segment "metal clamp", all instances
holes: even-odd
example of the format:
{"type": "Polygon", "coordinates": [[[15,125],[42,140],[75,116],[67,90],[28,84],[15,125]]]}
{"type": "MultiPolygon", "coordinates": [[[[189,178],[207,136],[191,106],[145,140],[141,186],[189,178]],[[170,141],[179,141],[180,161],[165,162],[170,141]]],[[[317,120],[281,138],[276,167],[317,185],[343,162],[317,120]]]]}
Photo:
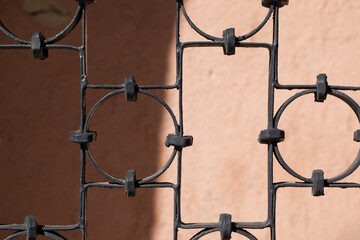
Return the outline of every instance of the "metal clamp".
{"type": "Polygon", "coordinates": [[[165,144],[168,147],[172,145],[173,146],[177,149],[179,149],[190,146],[193,144],[193,137],[191,136],[180,136],[173,134],[169,134],[166,139],[165,144]]]}
{"type": "Polygon", "coordinates": [[[229,240],[231,239],[232,225],[231,220],[232,216],[229,214],[223,214],[225,213],[221,214],[220,215],[219,221],[220,229],[221,240],[229,240]]]}
{"type": "Polygon", "coordinates": [[[125,93],[125,97],[127,101],[136,101],[137,99],[137,95],[138,89],[137,85],[133,76],[126,76],[125,78],[124,85],[125,93]]]}
{"type": "Polygon", "coordinates": [[[323,196],[324,194],[324,185],[325,187],[324,172],[321,170],[314,170],[312,174],[312,180],[313,184],[312,189],[312,195],[315,196],[323,196]]]}
{"type": "Polygon", "coordinates": [[[324,102],[326,99],[329,87],[328,88],[327,75],[325,74],[319,74],[317,77],[316,88],[317,90],[315,94],[315,101],[318,102],[324,102]]]}
{"type": "Polygon", "coordinates": [[[360,130],[356,130],[354,133],[354,135],[353,140],[357,142],[360,142],[360,130]]]}
{"type": "Polygon", "coordinates": [[[235,30],[234,28],[230,28],[223,31],[223,37],[224,43],[223,50],[225,55],[233,55],[235,54],[236,42],[235,30]]]}
{"type": "Polygon", "coordinates": [[[81,4],[89,4],[94,3],[94,0],[75,0],[81,4]]]}
{"type": "Polygon", "coordinates": [[[48,48],[47,50],[44,40],[45,42],[45,38],[43,33],[41,32],[34,32],[33,34],[32,32],[31,44],[31,48],[35,59],[40,59],[42,60],[47,58],[48,56],[48,48]]]}
{"type": "Polygon", "coordinates": [[[38,226],[36,221],[36,217],[34,216],[27,216],[26,215],[24,224],[26,228],[26,240],[36,240],[36,238],[38,234],[38,226]]]}
{"type": "Polygon", "coordinates": [[[87,143],[92,142],[96,140],[96,132],[81,132],[78,130],[76,131],[74,131],[70,132],[70,140],[71,142],[82,143],[87,143]]]}
{"type": "Polygon", "coordinates": [[[273,5],[278,7],[282,7],[286,5],[288,5],[289,1],[290,0],[262,0],[262,6],[269,8],[270,8],[272,4],[273,5]]]}
{"type": "Polygon", "coordinates": [[[280,142],[284,141],[285,137],[285,132],[282,130],[275,128],[269,128],[271,129],[262,130],[259,135],[258,140],[261,144],[277,143],[280,142]]]}
{"type": "Polygon", "coordinates": [[[134,170],[128,170],[126,171],[125,180],[125,188],[126,196],[129,197],[135,197],[136,195],[136,171],[134,170]]]}

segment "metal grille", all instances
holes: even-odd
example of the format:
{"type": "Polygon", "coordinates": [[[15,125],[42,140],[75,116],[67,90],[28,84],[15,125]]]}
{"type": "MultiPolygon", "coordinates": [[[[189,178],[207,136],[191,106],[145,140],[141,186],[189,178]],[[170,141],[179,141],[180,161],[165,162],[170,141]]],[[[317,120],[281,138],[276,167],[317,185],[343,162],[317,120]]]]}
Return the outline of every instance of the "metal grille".
{"type": "MultiPolygon", "coordinates": [[[[6,44],[0,45],[0,49],[31,49],[35,58],[40,59],[47,59],[49,49],[69,49],[78,52],[80,57],[81,105],[80,129],[70,132],[70,140],[79,144],[81,152],[80,201],[78,222],[72,225],[39,225],[34,216],[26,216],[24,224],[6,224],[0,225],[0,230],[10,230],[14,232],[6,240],[14,239],[20,236],[26,235],[26,239],[36,239],[38,235],[43,235],[53,239],[65,239],[60,232],[81,229],[82,239],[86,239],[86,219],[85,215],[87,192],[89,188],[123,188],[128,197],[135,197],[137,188],[166,188],[173,189],[174,197],[173,240],[178,239],[178,229],[191,230],[197,229],[198,233],[193,236],[192,240],[200,239],[206,235],[218,231],[222,240],[229,240],[233,234],[239,234],[251,240],[258,239],[248,230],[255,229],[270,229],[272,240],[276,240],[275,231],[275,210],[277,188],[311,188],[314,196],[324,195],[324,188],[360,188],[360,184],[339,182],[354,172],[360,164],[360,152],[352,163],[344,172],[330,178],[324,178],[324,172],[319,169],[314,170],[312,176],[302,176],[290,167],[282,156],[277,144],[285,139],[285,132],[278,128],[279,121],[285,109],[297,99],[309,94],[314,94],[315,102],[324,102],[329,94],[349,105],[360,122],[360,106],[343,91],[359,91],[360,87],[339,86],[329,85],[325,74],[319,74],[315,85],[281,85],[278,80],[278,44],[279,22],[279,9],[288,4],[288,0],[262,0],[262,5],[270,9],[263,21],[255,29],[244,35],[236,36],[233,28],[224,30],[222,37],[211,36],[200,29],[192,22],[186,11],[185,5],[182,0],[176,0],[176,79],[172,85],[137,85],[133,76],[125,77],[123,85],[100,85],[88,84],[86,69],[86,8],[94,1],[90,0],[78,0],[78,8],[70,24],[61,32],[50,38],[45,38],[41,32],[33,33],[31,40],[25,40],[15,36],[0,20],[0,30],[6,35],[20,44],[6,44]],[[182,149],[191,146],[193,141],[192,136],[184,135],[182,98],[183,88],[183,57],[184,49],[194,47],[219,47],[223,49],[225,55],[234,55],[236,48],[263,48],[269,50],[268,107],[267,129],[260,132],[259,143],[267,145],[268,177],[268,206],[267,219],[262,222],[233,222],[230,214],[220,214],[218,223],[186,223],[182,221],[180,204],[181,182],[182,149]],[[128,170],[123,179],[111,175],[100,167],[96,162],[89,149],[92,142],[96,140],[96,132],[91,131],[91,118],[96,111],[104,102],[117,95],[125,95],[126,101],[136,101],[139,93],[154,99],[166,109],[172,119],[174,127],[174,132],[168,135],[165,144],[173,150],[166,164],[158,171],[149,176],[142,179],[137,179],[135,170],[128,170]],[[207,40],[201,41],[181,42],[179,33],[181,13],[190,26],[200,35],[207,40]],[[179,114],[177,118],[167,103],[153,92],[154,90],[177,89],[179,114]],[[259,32],[269,20],[273,15],[273,38],[272,43],[244,42],[259,32]],[[107,89],[112,91],[99,100],[87,114],[85,106],[87,89],[107,89]],[[274,156],[283,168],[291,175],[299,180],[298,182],[273,182],[273,166],[274,156]],[[56,43],[66,37],[78,24],[82,29],[82,46],[60,45],[56,43]],[[283,89],[290,90],[301,90],[284,102],[277,112],[274,111],[274,100],[275,92],[283,89]],[[110,182],[86,182],[85,177],[85,164],[88,160],[97,171],[110,182]],[[177,181],[173,183],[167,182],[158,182],[157,178],[165,172],[173,164],[177,165],[177,181]]],[[[354,132],[354,141],[360,142],[360,129],[354,132]]]]}

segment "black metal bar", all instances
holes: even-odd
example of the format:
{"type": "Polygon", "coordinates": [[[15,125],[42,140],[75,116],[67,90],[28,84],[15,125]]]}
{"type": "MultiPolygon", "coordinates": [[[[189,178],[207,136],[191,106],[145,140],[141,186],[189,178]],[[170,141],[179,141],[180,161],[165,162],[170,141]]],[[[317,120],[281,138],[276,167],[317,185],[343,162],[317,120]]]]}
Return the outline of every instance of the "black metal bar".
{"type": "MultiPolygon", "coordinates": [[[[274,11],[273,22],[273,39],[272,48],[270,52],[270,62],[268,99],[268,129],[272,129],[275,128],[273,120],[274,114],[274,98],[275,90],[274,85],[277,81],[278,63],[278,49],[279,27],[279,8],[275,7],[274,11]]],[[[270,229],[271,239],[274,240],[276,239],[276,231],[275,226],[276,220],[275,203],[276,205],[275,198],[273,195],[274,188],[273,181],[273,157],[274,143],[270,142],[268,145],[268,220],[270,224],[270,229]]]]}
{"type": "MultiPolygon", "coordinates": [[[[27,216],[24,224],[0,224],[0,230],[9,230],[14,231],[6,240],[26,235],[28,239],[36,239],[36,235],[44,235],[53,239],[64,239],[58,232],[65,231],[82,230],[82,240],[86,240],[86,204],[88,188],[124,188],[128,196],[135,196],[135,190],[145,188],[169,188],[174,190],[173,240],[177,240],[179,229],[188,230],[195,229],[200,230],[191,239],[199,239],[213,232],[220,232],[221,239],[230,239],[234,232],[252,240],[258,239],[246,230],[270,228],[271,240],[276,240],[276,196],[278,188],[311,188],[314,196],[324,195],[324,188],[360,189],[360,183],[338,182],[351,174],[360,166],[360,151],[351,165],[344,171],[336,176],[324,180],[324,172],[316,169],[311,177],[302,176],[289,167],[281,155],[277,143],[284,140],[285,132],[277,128],[280,117],[288,105],[298,98],[308,94],[315,94],[315,101],[324,102],[328,94],[334,96],[348,104],[352,108],[360,123],[360,107],[357,102],[341,91],[360,91],[360,86],[348,86],[328,85],[325,74],[319,75],[317,83],[313,85],[283,85],[279,83],[278,68],[279,26],[279,8],[288,4],[289,0],[262,0],[263,6],[270,8],[264,19],[256,28],[241,36],[236,36],[233,28],[226,29],[222,38],[211,36],[196,26],[187,13],[182,0],[176,0],[176,76],[175,83],[171,85],[137,85],[133,77],[125,77],[125,83],[116,85],[88,84],[87,76],[86,21],[86,6],[94,0],[77,0],[79,4],[77,10],[69,24],[60,32],[54,36],[46,39],[40,32],[34,34],[31,42],[15,36],[0,19],[0,29],[5,35],[20,44],[0,44],[0,49],[32,49],[36,58],[45,59],[49,49],[73,50],[79,52],[80,68],[80,125],[78,130],[71,133],[70,140],[80,145],[80,153],[79,215],[77,224],[67,225],[38,225],[35,217],[27,216]],[[262,222],[232,222],[230,214],[221,214],[219,222],[197,223],[184,223],[181,218],[182,151],[183,147],[192,146],[192,136],[184,136],[183,101],[183,58],[185,48],[211,47],[224,48],[225,55],[234,55],[236,48],[266,48],[269,52],[267,128],[260,133],[259,140],[262,144],[267,144],[267,219],[262,222]],[[166,144],[173,147],[173,151],[165,165],[158,171],[143,179],[136,179],[134,170],[128,171],[124,179],[113,176],[100,168],[93,159],[88,147],[95,138],[95,132],[89,131],[90,120],[93,114],[102,103],[114,96],[120,94],[125,94],[127,100],[135,101],[138,93],[152,97],[166,109],[173,121],[175,134],[169,133],[166,144]],[[192,29],[208,41],[196,41],[180,42],[180,18],[181,12],[192,29]],[[149,90],[168,90],[171,89],[178,90],[178,119],[166,102],[149,90]],[[259,32],[265,25],[273,15],[273,36],[272,43],[250,42],[244,42],[259,32]],[[86,112],[86,93],[87,89],[101,90],[108,89],[114,90],[100,99],[91,109],[89,113],[86,112]],[[274,182],[274,156],[283,168],[293,177],[298,178],[301,182],[274,182]],[[82,29],[81,36],[82,46],[54,44],[64,38],[79,24],[82,29]],[[274,102],[276,90],[302,90],[284,102],[275,115],[274,102]],[[111,182],[86,182],[85,172],[87,160],[102,175],[111,182]],[[176,182],[156,182],[157,178],[165,172],[172,164],[176,164],[176,182]]],[[[359,142],[360,129],[354,132],[354,140],[359,142]]]]}
{"type": "MultiPolygon", "coordinates": [[[[294,90],[312,89],[316,89],[316,85],[284,85],[277,83],[275,85],[276,90],[277,89],[294,90]]],[[[341,90],[356,91],[360,90],[360,87],[352,86],[345,86],[329,85],[329,88],[335,90],[341,90]]]]}

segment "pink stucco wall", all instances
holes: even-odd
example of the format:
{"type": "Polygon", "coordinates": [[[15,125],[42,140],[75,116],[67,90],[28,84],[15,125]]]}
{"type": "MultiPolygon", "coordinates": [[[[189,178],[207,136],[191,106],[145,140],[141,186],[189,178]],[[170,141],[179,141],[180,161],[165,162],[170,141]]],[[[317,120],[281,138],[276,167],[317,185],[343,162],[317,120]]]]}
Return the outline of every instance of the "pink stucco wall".
{"type": "MultiPolygon", "coordinates": [[[[266,128],[268,55],[266,50],[236,48],[236,56],[224,56],[221,48],[196,48],[184,50],[184,120],[185,134],[194,135],[194,146],[184,149],[181,204],[183,222],[216,222],[220,213],[231,213],[234,221],[262,221],[266,219],[267,207],[266,185],[267,181],[267,147],[258,143],[257,138],[260,131],[266,128]]],[[[0,55],[0,161],[2,165],[0,169],[0,223],[22,222],[26,215],[37,215],[40,224],[70,224],[76,222],[78,201],[79,150],[76,145],[68,141],[68,133],[78,127],[79,113],[78,55],[64,51],[50,51],[50,58],[44,61],[33,60],[30,51],[1,50],[0,55]]],[[[133,74],[139,84],[169,84],[175,82],[175,14],[174,1],[163,0],[147,1],[135,0],[130,1],[100,0],[89,7],[88,18],[89,83],[116,84],[122,82],[124,76],[133,74]]],[[[286,84],[314,84],[319,73],[326,73],[330,85],[358,85],[360,56],[360,28],[356,25],[359,20],[360,4],[359,0],[290,0],[290,4],[280,10],[279,82],[286,84]]],[[[331,96],[323,103],[315,103],[312,96],[308,95],[292,104],[285,112],[278,127],[286,131],[286,140],[279,144],[282,154],[292,168],[309,178],[314,169],[323,169],[326,177],[334,176],[351,164],[358,151],[358,143],[352,141],[352,133],[360,127],[356,116],[346,104],[331,96]]],[[[121,96],[106,104],[94,117],[92,128],[98,132],[98,141],[90,146],[102,167],[117,176],[122,177],[128,168],[136,168],[139,177],[146,176],[163,166],[169,155],[169,150],[163,144],[165,136],[173,131],[168,114],[153,101],[141,95],[137,103],[126,103],[121,96]]],[[[301,240],[308,239],[331,240],[356,240],[360,234],[360,194],[358,190],[325,189],[325,196],[314,198],[309,188],[299,189],[281,189],[277,195],[277,240],[301,240]]],[[[141,239],[172,240],[173,191],[140,189],[134,199],[125,199],[123,190],[90,189],[88,196],[88,239],[141,239]]],[[[186,0],[185,4],[192,20],[206,32],[220,37],[224,29],[234,27],[238,36],[259,25],[267,12],[258,1],[233,0],[221,1],[186,0]]],[[[0,18],[16,33],[28,39],[32,31],[44,31],[47,37],[59,30],[44,27],[24,13],[22,0],[2,1],[0,3],[0,18]]],[[[272,29],[270,22],[251,42],[271,42],[272,29]]],[[[181,40],[200,39],[182,18],[181,40]]],[[[177,105],[176,90],[157,91],[175,110],[177,105]]],[[[276,109],[297,91],[282,90],[275,93],[276,109]]],[[[296,181],[275,162],[275,181],[296,181]]],[[[87,181],[104,181],[88,163],[87,181]]],[[[93,91],[88,93],[90,108],[105,92],[93,91]]],[[[175,181],[175,165],[159,179],[165,181],[175,181]]],[[[262,240],[269,240],[269,230],[250,231],[262,240]]],[[[59,1],[73,14],[76,4],[73,0],[59,1]]],[[[78,42],[80,32],[76,30],[64,42],[69,43],[78,42]]],[[[179,231],[180,240],[189,239],[195,231],[179,231]]],[[[360,182],[360,172],[357,170],[347,181],[360,182]]],[[[68,239],[80,239],[80,233],[67,233],[68,239]]],[[[347,92],[355,101],[359,100],[359,93],[347,92]]],[[[204,239],[220,239],[217,232],[204,239]]],[[[0,34],[0,44],[9,42],[0,34]]],[[[235,235],[233,239],[243,239],[235,235]]]]}

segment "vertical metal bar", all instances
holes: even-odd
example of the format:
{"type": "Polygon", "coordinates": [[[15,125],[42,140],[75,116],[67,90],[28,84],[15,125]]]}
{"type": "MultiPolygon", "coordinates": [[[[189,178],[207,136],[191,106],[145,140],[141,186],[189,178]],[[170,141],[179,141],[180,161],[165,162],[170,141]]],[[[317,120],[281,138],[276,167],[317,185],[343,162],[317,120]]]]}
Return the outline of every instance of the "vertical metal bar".
{"type": "MultiPolygon", "coordinates": [[[[80,74],[81,100],[80,108],[81,113],[80,124],[80,132],[87,131],[84,128],[86,116],[86,95],[87,79],[86,66],[87,62],[86,55],[86,34],[87,36],[86,27],[86,4],[82,4],[82,43],[80,57],[80,74]]],[[[86,182],[86,152],[85,154],[86,148],[86,143],[80,144],[81,152],[81,165],[80,188],[80,213],[79,218],[80,228],[82,232],[82,240],[86,240],[86,195],[87,189],[83,186],[86,182]]]]}
{"type": "MultiPolygon", "coordinates": [[[[268,101],[267,124],[268,130],[274,128],[274,116],[275,88],[284,89],[315,89],[316,85],[279,85],[278,72],[279,23],[279,7],[272,6],[270,11],[260,28],[258,28],[248,34],[238,38],[238,47],[265,47],[269,49],[268,101]],[[263,25],[267,22],[273,8],[273,34],[272,45],[265,43],[245,43],[241,41],[254,34],[261,29],[263,25]]],[[[176,84],[171,86],[161,85],[139,86],[143,89],[171,89],[176,87],[178,91],[179,100],[179,121],[176,125],[176,132],[182,137],[184,133],[183,110],[183,56],[185,47],[223,47],[227,42],[226,38],[217,38],[209,35],[197,28],[187,15],[183,4],[183,0],[176,0],[176,84]],[[196,32],[209,40],[208,42],[188,42],[182,43],[180,40],[180,11],[183,10],[187,21],[196,32]]],[[[101,89],[122,89],[123,85],[88,85],[87,76],[87,45],[86,4],[94,2],[90,0],[78,0],[79,4],[79,9],[82,14],[82,43],[81,47],[77,47],[68,45],[53,45],[56,41],[66,36],[51,38],[42,48],[48,48],[69,49],[78,50],[80,61],[80,134],[87,131],[85,124],[86,118],[86,91],[87,87],[91,87],[101,89]]],[[[277,187],[311,187],[311,182],[297,183],[292,183],[288,182],[275,184],[273,167],[274,161],[274,147],[276,143],[272,142],[266,142],[268,145],[267,154],[268,174],[267,178],[268,202],[268,217],[266,222],[238,223],[232,224],[238,227],[235,230],[244,233],[244,228],[261,229],[270,228],[271,240],[276,240],[276,209],[277,187]]],[[[179,228],[190,229],[198,229],[203,228],[193,239],[197,239],[209,233],[219,230],[219,223],[206,223],[182,224],[181,215],[181,192],[182,170],[182,148],[177,149],[177,175],[176,184],[166,184],[166,187],[173,187],[174,195],[173,239],[177,240],[179,228]]],[[[82,240],[86,240],[86,215],[87,189],[90,184],[86,184],[86,161],[87,141],[79,141],[81,166],[80,167],[80,179],[79,214],[78,223],[73,225],[51,226],[40,226],[43,233],[54,231],[67,231],[76,229],[80,229],[82,233],[82,240]]],[[[20,39],[12,34],[0,23],[0,30],[7,36],[20,43],[20,45],[5,45],[1,44],[0,48],[9,49],[16,49],[31,48],[31,42],[20,39]]],[[[331,183],[326,187],[356,188],[360,188],[360,184],[350,183],[331,183]]],[[[1,224],[0,229],[5,230],[11,230],[24,231],[24,224],[5,225],[1,224]]],[[[360,90],[360,87],[333,86],[329,86],[331,90],[360,90]]],[[[125,186],[121,183],[114,183],[108,184],[100,183],[94,183],[99,186],[116,187],[121,188],[125,186]]],[[[148,188],[164,187],[163,183],[156,183],[147,185],[140,183],[141,187],[150,187],[148,188]]],[[[76,14],[73,27],[79,23],[80,14],[76,14]]],[[[280,4],[279,1],[272,1],[268,0],[268,4],[280,4]]],[[[355,102],[355,112],[359,107],[355,102]]],[[[16,237],[13,233],[8,239],[16,237]]]]}
{"type": "Polygon", "coordinates": [[[178,229],[181,224],[181,179],[182,159],[182,153],[181,150],[178,154],[177,169],[177,183],[174,187],[174,240],[177,240],[178,234],[178,229]]]}
{"type": "MultiPolygon", "coordinates": [[[[176,1],[176,84],[178,89],[180,86],[179,93],[179,125],[180,135],[183,136],[183,128],[182,95],[182,61],[183,49],[181,45],[180,38],[180,5],[178,1],[176,1]]],[[[173,240],[177,240],[178,236],[179,225],[181,224],[181,181],[182,155],[181,151],[178,152],[177,171],[177,182],[174,188],[174,229],[173,240]]]]}
{"type": "Polygon", "coordinates": [[[86,115],[86,103],[85,98],[86,92],[87,82],[86,63],[87,65],[86,56],[86,5],[82,3],[82,45],[80,51],[80,72],[81,80],[80,84],[81,90],[81,105],[80,103],[81,110],[80,108],[81,113],[80,132],[84,132],[84,127],[86,115]]]}
{"type": "Polygon", "coordinates": [[[82,232],[82,240],[85,240],[86,238],[86,228],[85,230],[86,224],[85,214],[86,200],[86,195],[87,189],[84,187],[85,183],[85,173],[86,165],[85,148],[85,144],[81,144],[81,165],[80,184],[80,194],[79,213],[79,226],[82,232]]]}
{"type": "MultiPolygon", "coordinates": [[[[274,106],[275,96],[274,92],[276,79],[278,74],[278,43],[279,23],[278,19],[279,15],[279,8],[275,7],[274,11],[273,22],[273,42],[271,52],[271,60],[269,78],[268,115],[268,128],[274,128],[274,120],[273,122],[274,114],[274,106]]],[[[268,145],[268,207],[271,232],[271,240],[276,240],[275,215],[275,203],[274,192],[273,173],[274,175],[273,169],[273,165],[274,147],[273,143],[268,145]]]]}
{"type": "Polygon", "coordinates": [[[271,230],[271,240],[275,240],[276,238],[276,199],[277,189],[273,187],[272,194],[272,204],[273,202],[272,209],[272,217],[273,221],[271,225],[270,232],[271,230]]]}

